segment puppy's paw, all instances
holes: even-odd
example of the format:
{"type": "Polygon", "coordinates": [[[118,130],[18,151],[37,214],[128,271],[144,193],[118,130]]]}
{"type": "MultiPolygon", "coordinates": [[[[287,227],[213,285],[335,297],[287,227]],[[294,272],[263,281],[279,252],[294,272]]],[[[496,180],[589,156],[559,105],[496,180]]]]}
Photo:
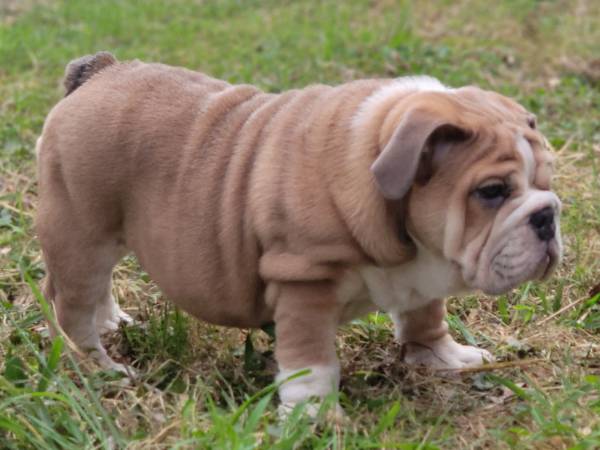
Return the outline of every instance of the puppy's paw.
{"type": "Polygon", "coordinates": [[[119,314],[109,319],[105,319],[97,324],[98,332],[101,335],[114,331],[118,330],[120,323],[129,324],[133,323],[133,318],[123,311],[119,310],[119,314]]]}
{"type": "Polygon", "coordinates": [[[122,310],[118,307],[117,306],[118,311],[116,315],[116,323],[133,324],[134,320],[131,316],[122,310]]]}
{"type": "Polygon", "coordinates": [[[123,311],[115,301],[113,296],[104,304],[100,305],[97,314],[96,320],[98,333],[102,335],[118,329],[120,323],[131,324],[134,320],[131,316],[123,311]]]}
{"type": "MultiPolygon", "coordinates": [[[[299,413],[306,416],[312,421],[317,421],[322,420],[339,426],[343,426],[349,423],[349,419],[341,406],[337,402],[323,410],[323,403],[318,401],[310,401],[303,404],[300,408],[299,413]]],[[[299,404],[297,403],[286,402],[279,405],[278,409],[278,413],[280,420],[284,421],[292,417],[294,410],[299,404]]]]}
{"type": "Polygon", "coordinates": [[[131,378],[135,378],[136,374],[135,370],[131,367],[120,363],[115,362],[106,352],[103,348],[99,349],[94,349],[87,352],[87,356],[93,360],[99,365],[101,369],[106,370],[110,370],[118,372],[131,378]]]}
{"type": "Polygon", "coordinates": [[[331,423],[340,424],[344,421],[345,415],[334,394],[338,389],[340,374],[339,364],[336,360],[329,365],[310,366],[303,370],[289,370],[281,369],[276,380],[282,383],[279,387],[279,396],[281,403],[278,409],[280,419],[284,420],[291,416],[295,411],[313,420],[324,420],[331,423]],[[298,410],[294,410],[298,404],[298,410]]]}
{"type": "Polygon", "coordinates": [[[103,335],[117,330],[119,326],[118,322],[117,322],[110,320],[105,320],[97,324],[98,334],[103,335]]]}
{"type": "Polygon", "coordinates": [[[486,350],[471,346],[462,345],[454,341],[450,335],[446,335],[438,340],[426,343],[417,343],[409,342],[405,344],[405,348],[404,361],[408,364],[418,366],[423,366],[435,369],[456,369],[481,366],[486,363],[494,361],[493,355],[486,350]]]}

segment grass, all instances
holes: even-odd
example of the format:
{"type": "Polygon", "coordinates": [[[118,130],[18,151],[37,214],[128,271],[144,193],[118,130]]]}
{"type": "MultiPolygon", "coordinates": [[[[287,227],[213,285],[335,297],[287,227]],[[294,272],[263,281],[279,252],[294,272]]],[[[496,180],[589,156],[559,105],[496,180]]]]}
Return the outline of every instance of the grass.
{"type": "Polygon", "coordinates": [[[404,2],[400,1],[296,2],[262,1],[97,1],[3,0],[0,9],[0,448],[301,448],[418,449],[455,448],[591,449],[600,447],[600,299],[592,292],[600,282],[600,62],[597,51],[600,38],[600,3],[592,1],[478,0],[404,2]],[[513,96],[538,115],[540,126],[557,151],[556,189],[564,203],[562,225],[567,255],[556,276],[545,284],[529,283],[498,300],[476,295],[451,301],[449,322],[457,339],[491,349],[503,363],[488,372],[467,372],[449,379],[406,368],[400,361],[400,349],[392,343],[391,324],[385,315],[375,314],[343,327],[337,337],[343,372],[340,401],[349,415],[348,424],[310,423],[297,411],[286,421],[277,421],[271,337],[261,331],[224,329],[197,322],[171,307],[131,257],[116,270],[114,290],[122,305],[139,323],[111,335],[107,343],[110,352],[136,367],[139,375],[134,381],[96,370],[89,362],[78,362],[61,338],[50,340],[44,325],[43,300],[35,292],[44,272],[32,225],[36,199],[33,147],[48,110],[62,95],[59,83],[68,60],[103,48],[123,59],[137,58],[193,67],[234,82],[251,82],[273,92],[317,82],[335,83],[361,77],[428,73],[451,85],[477,84],[513,96]]]}

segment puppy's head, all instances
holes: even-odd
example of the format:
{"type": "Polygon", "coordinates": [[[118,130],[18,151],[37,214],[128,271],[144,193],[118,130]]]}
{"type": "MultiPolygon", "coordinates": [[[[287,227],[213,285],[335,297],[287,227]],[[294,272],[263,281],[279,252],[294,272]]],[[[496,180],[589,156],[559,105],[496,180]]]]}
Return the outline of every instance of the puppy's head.
{"type": "Polygon", "coordinates": [[[406,226],[409,234],[421,244],[459,266],[465,289],[479,289],[490,294],[501,294],[527,280],[546,278],[558,263],[562,249],[559,228],[560,201],[550,189],[552,158],[545,139],[536,128],[535,118],[515,102],[498,94],[470,87],[442,92],[417,92],[403,99],[387,117],[383,129],[388,134],[387,143],[371,167],[376,182],[384,197],[390,200],[406,199],[406,226]]]}

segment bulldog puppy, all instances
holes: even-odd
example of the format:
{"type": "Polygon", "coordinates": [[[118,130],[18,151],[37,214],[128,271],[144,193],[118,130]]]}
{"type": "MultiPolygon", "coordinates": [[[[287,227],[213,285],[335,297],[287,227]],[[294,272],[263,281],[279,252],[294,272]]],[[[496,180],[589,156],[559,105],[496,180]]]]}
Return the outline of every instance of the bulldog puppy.
{"type": "Polygon", "coordinates": [[[312,396],[322,397],[338,388],[340,370],[334,346],[337,325],[376,309],[389,312],[396,327],[396,340],[406,344],[406,362],[440,368],[476,366],[493,357],[485,350],[455,343],[445,322],[445,297],[472,291],[501,294],[527,280],[547,278],[560,259],[559,200],[550,190],[551,156],[532,115],[517,103],[498,94],[473,87],[452,89],[429,77],[353,81],[336,87],[317,85],[276,94],[266,93],[251,85],[233,85],[193,71],[137,61],[122,63],[106,52],[72,61],[66,69],[66,97],[51,110],[38,143],[39,204],[36,225],[47,269],[45,296],[54,302],[58,325],[81,349],[89,352],[105,367],[124,369],[110,359],[101,343],[100,333],[129,318],[118,308],[111,294],[111,270],[126,253],[132,252],[169,299],[195,317],[219,325],[257,328],[274,320],[276,327],[276,354],[280,381],[303,368],[311,372],[280,386],[280,400],[289,407],[312,396]]]}

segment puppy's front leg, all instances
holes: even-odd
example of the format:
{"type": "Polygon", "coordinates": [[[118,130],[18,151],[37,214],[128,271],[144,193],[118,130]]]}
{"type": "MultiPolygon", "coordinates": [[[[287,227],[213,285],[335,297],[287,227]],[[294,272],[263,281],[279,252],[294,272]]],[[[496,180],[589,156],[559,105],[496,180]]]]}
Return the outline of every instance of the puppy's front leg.
{"type": "Polygon", "coordinates": [[[488,351],[472,346],[467,346],[456,343],[448,332],[448,326],[445,321],[446,309],[444,300],[437,299],[430,302],[423,307],[399,314],[391,314],[395,327],[396,340],[405,345],[405,355],[404,359],[408,364],[425,366],[437,369],[452,369],[482,365],[487,361],[492,361],[493,357],[488,351]]]}
{"type": "MultiPolygon", "coordinates": [[[[279,389],[279,395],[284,413],[298,403],[313,397],[321,398],[338,389],[340,374],[340,370],[335,348],[335,336],[339,318],[339,308],[333,283],[326,281],[317,281],[313,282],[291,282],[281,283],[274,287],[277,291],[274,317],[275,321],[276,345],[275,354],[279,367],[278,381],[284,380],[303,369],[309,369],[310,373],[293,379],[282,384],[279,389]]],[[[312,414],[316,413],[315,405],[312,405],[313,410],[312,414]]]]}

